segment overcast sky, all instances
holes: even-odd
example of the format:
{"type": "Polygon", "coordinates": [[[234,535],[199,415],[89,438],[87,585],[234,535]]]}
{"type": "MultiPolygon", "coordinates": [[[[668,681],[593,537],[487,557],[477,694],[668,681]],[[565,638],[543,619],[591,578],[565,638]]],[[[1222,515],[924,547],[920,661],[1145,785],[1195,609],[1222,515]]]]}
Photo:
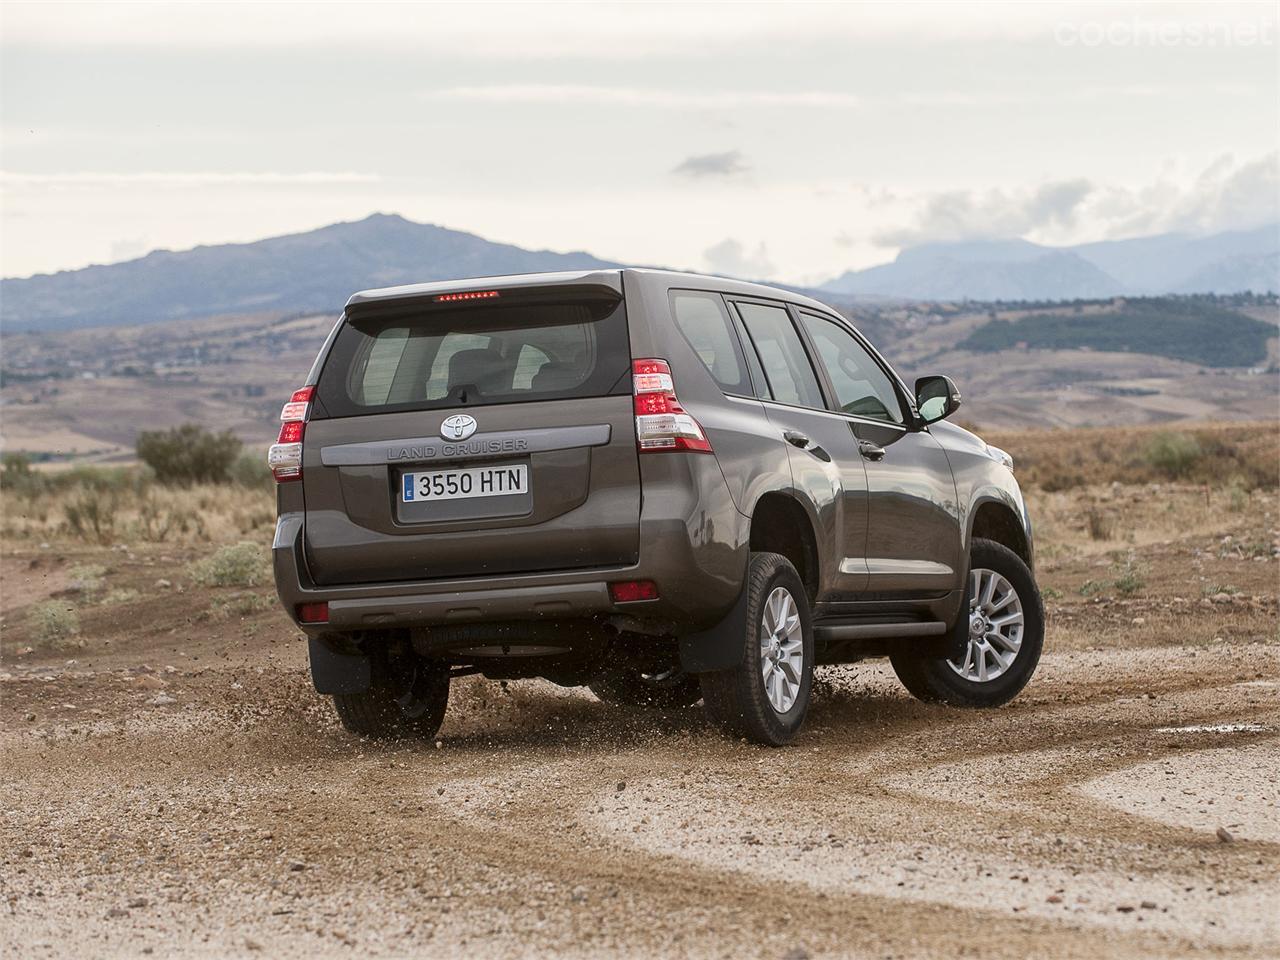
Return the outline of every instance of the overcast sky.
{"type": "Polygon", "coordinates": [[[1175,230],[1209,232],[1277,220],[1280,91],[1275,4],[1033,5],[737,5],[24,4],[0,3],[1,272],[13,277],[132,258],[153,249],[252,240],[387,211],[531,248],[584,249],[604,258],[810,283],[891,259],[902,245],[979,236],[1017,236],[1057,244],[1175,230]]]}

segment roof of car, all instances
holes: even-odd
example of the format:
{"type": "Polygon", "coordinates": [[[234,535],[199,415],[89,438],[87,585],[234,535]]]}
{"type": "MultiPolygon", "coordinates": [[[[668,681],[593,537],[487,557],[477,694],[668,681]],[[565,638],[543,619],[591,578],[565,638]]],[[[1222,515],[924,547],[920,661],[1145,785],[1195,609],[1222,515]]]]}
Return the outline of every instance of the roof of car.
{"type": "Polygon", "coordinates": [[[711,275],[643,268],[622,268],[618,269],[523,274],[447,280],[364,290],[353,294],[347,302],[347,307],[378,301],[409,299],[443,294],[482,290],[496,290],[536,286],[604,286],[621,293],[624,272],[641,283],[710,290],[765,299],[779,299],[828,311],[833,309],[828,305],[804,295],[787,289],[711,275]]]}

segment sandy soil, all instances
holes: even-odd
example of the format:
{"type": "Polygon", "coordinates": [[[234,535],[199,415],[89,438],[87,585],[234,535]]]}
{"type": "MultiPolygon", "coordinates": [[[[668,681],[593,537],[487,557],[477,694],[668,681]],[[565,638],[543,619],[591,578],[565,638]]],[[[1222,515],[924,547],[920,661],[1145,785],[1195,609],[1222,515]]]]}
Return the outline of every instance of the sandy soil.
{"type": "MultiPolygon", "coordinates": [[[[1274,957],[1280,931],[1280,643],[1277,634],[1274,495],[1240,513],[1220,512],[1220,525],[1101,547],[1069,528],[1070,504],[1041,504],[1056,549],[1043,551],[1041,578],[1050,589],[1048,650],[1032,686],[1006,709],[965,712],[912,701],[881,661],[822,671],[809,725],[795,746],[777,752],[723,739],[696,710],[651,714],[622,711],[544,683],[458,682],[439,742],[382,746],[349,738],[308,684],[304,648],[274,609],[228,617],[216,603],[241,591],[197,589],[183,574],[196,549],[169,545],[123,551],[27,546],[5,553],[5,656],[0,668],[0,953],[3,957],[164,956],[342,956],[1049,957],[1274,957]],[[24,605],[67,588],[66,567],[95,559],[107,567],[104,587],[137,591],[128,604],[82,603],[80,641],[60,652],[27,650],[24,605]],[[1098,585],[1134,550],[1147,582],[1131,596],[1098,585]]],[[[1156,508],[1120,498],[1115,509],[1155,525],[1156,508]]]]}

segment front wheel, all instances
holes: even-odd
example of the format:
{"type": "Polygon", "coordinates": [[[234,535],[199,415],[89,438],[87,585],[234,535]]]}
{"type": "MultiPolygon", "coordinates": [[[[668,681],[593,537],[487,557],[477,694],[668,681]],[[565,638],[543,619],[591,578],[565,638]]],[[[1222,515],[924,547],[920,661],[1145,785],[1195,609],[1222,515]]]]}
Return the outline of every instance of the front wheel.
{"type": "Polygon", "coordinates": [[[960,613],[968,632],[963,653],[956,658],[922,659],[902,653],[891,656],[892,667],[907,690],[922,701],[939,701],[962,707],[995,707],[1011,701],[1031,679],[1041,654],[1044,632],[1044,615],[1041,594],[1027,565],[1017,554],[997,542],[976,538],[971,546],[968,608],[960,613]]]}
{"type": "Polygon", "coordinates": [[[789,560],[775,553],[752,553],[747,573],[747,630],[743,642],[742,660],[735,668],[699,675],[704,703],[709,716],[733,733],[766,746],[783,746],[795,738],[803,723],[810,699],[814,660],[814,644],[808,599],[801,580],[789,560]]]}

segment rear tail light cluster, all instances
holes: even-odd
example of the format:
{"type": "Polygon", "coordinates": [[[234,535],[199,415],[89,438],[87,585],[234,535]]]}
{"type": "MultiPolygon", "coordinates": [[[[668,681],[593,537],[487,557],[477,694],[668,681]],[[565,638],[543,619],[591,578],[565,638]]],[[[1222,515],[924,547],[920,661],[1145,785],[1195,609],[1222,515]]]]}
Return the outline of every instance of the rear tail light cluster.
{"type": "Polygon", "coordinates": [[[277,441],[269,450],[267,461],[277,483],[302,479],[302,444],[306,423],[309,417],[314,386],[307,386],[294,392],[289,402],[284,405],[281,414],[282,423],[277,441]]]}
{"type": "Polygon", "coordinates": [[[712,449],[701,426],[678,402],[669,363],[661,359],[639,359],[633,361],[633,386],[638,450],[642,453],[677,451],[702,452],[711,453],[712,449]]]}

